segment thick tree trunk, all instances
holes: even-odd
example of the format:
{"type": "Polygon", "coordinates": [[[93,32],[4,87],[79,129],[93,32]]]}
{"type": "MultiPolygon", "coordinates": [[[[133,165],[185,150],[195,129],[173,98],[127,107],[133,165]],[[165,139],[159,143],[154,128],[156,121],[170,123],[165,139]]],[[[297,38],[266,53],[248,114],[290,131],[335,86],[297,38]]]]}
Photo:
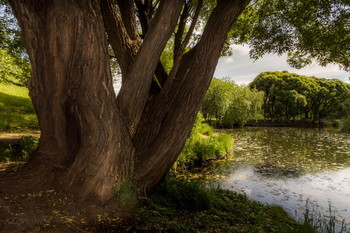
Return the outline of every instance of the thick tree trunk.
{"type": "Polygon", "coordinates": [[[11,4],[20,23],[32,65],[32,75],[29,88],[41,129],[41,136],[39,148],[27,166],[26,171],[35,172],[35,181],[39,183],[58,182],[77,195],[85,199],[96,195],[102,200],[110,198],[113,190],[119,182],[132,178],[133,162],[132,158],[133,150],[129,133],[117,110],[115,94],[113,90],[105,35],[98,1],[58,1],[12,1],[11,4]]]}
{"type": "MultiPolygon", "coordinates": [[[[32,66],[32,75],[30,83],[30,95],[37,113],[42,134],[38,150],[22,172],[39,185],[55,186],[75,194],[84,200],[89,199],[105,201],[111,198],[114,190],[122,182],[132,182],[138,189],[153,190],[166,175],[181,151],[189,133],[212,77],[225,40],[230,27],[244,9],[249,0],[233,0],[219,1],[207,23],[199,43],[187,53],[183,55],[183,50],[189,39],[189,35],[185,37],[179,49],[173,70],[167,75],[159,62],[159,58],[176,25],[181,13],[183,0],[161,1],[155,15],[150,23],[143,25],[147,29],[142,41],[136,34],[135,20],[130,18],[134,9],[131,1],[119,1],[119,10],[123,10],[121,17],[113,6],[114,1],[106,0],[9,0],[20,23],[32,66]],[[123,85],[117,100],[113,90],[105,31],[107,34],[123,72],[123,85]],[[152,91],[152,82],[154,74],[162,76],[161,87],[156,93],[152,91]]],[[[194,19],[199,15],[200,5],[196,11],[194,19]]],[[[194,22],[189,30],[190,34],[194,27],[194,22]]],[[[136,1],[141,8],[141,1],[136,1]]]]}
{"type": "Polygon", "coordinates": [[[167,173],[176,160],[184,145],[200,107],[200,105],[209,86],[215,70],[215,68],[228,32],[234,22],[245,7],[248,1],[220,1],[212,13],[205,28],[201,39],[197,45],[190,52],[186,54],[176,75],[165,83],[160,94],[147,106],[137,132],[133,140],[136,149],[135,172],[136,181],[139,185],[143,185],[146,189],[154,189],[167,173]]]}

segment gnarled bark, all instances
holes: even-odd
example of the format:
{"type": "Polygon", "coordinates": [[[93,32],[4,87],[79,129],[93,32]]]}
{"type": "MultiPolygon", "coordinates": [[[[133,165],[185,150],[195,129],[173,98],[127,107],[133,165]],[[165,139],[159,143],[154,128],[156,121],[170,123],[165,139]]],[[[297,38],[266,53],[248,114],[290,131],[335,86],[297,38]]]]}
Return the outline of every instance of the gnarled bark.
{"type": "Polygon", "coordinates": [[[96,195],[102,200],[110,197],[118,183],[130,178],[133,170],[133,149],[129,132],[117,109],[115,93],[113,89],[104,29],[98,1],[57,1],[12,1],[12,6],[20,23],[32,65],[32,73],[29,87],[31,96],[38,118],[41,129],[41,136],[39,148],[28,165],[26,170],[35,172],[35,180],[39,182],[60,182],[66,188],[85,199],[96,195]]]}
{"type": "MultiPolygon", "coordinates": [[[[139,14],[144,30],[143,40],[137,33],[133,12],[135,7],[131,1],[91,0],[9,0],[20,23],[32,66],[32,75],[30,83],[30,94],[37,112],[42,134],[38,150],[23,171],[39,184],[45,184],[64,189],[82,198],[105,201],[111,198],[114,190],[122,182],[131,182],[140,189],[153,190],[165,176],[177,158],[187,138],[205,93],[209,85],[227,34],[231,26],[250,0],[233,0],[219,1],[208,21],[198,44],[184,55],[184,48],[188,42],[201,8],[198,6],[188,33],[178,46],[174,68],[168,76],[159,60],[161,54],[179,19],[183,5],[181,0],[161,1],[153,18],[153,13],[139,14]],[[108,54],[106,33],[115,53],[123,74],[123,85],[117,100],[114,94],[108,54]],[[154,75],[161,78],[161,88],[156,90],[151,86],[154,75]]],[[[153,11],[152,0],[143,2],[134,1],[139,10],[147,7],[153,11]]]]}

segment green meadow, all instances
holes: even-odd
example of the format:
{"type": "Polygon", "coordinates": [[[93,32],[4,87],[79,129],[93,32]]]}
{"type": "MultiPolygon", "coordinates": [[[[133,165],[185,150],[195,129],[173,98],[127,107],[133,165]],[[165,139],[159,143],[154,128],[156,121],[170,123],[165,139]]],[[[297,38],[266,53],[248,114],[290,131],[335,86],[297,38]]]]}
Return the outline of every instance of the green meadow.
{"type": "Polygon", "coordinates": [[[4,83],[0,83],[0,132],[22,132],[34,130],[39,130],[38,122],[31,100],[29,97],[27,88],[4,83]]]}

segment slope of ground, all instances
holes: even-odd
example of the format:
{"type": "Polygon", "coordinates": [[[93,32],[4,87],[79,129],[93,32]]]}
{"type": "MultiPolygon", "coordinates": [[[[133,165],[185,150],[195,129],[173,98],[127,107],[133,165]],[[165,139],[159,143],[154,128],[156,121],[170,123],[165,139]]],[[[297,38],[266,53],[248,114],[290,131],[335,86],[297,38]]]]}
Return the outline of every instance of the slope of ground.
{"type": "Polygon", "coordinates": [[[39,128],[37,118],[31,101],[28,95],[28,89],[25,87],[21,87],[9,84],[0,83],[0,132],[9,131],[15,131],[19,132],[31,130],[38,130],[39,128]]]}

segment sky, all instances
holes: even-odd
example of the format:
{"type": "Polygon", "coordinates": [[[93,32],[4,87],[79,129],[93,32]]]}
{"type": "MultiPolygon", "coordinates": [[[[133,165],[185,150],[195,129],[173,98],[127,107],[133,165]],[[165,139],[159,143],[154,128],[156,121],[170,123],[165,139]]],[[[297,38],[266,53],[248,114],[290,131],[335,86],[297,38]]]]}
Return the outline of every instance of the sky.
{"type": "Polygon", "coordinates": [[[335,78],[345,82],[349,82],[350,73],[339,69],[338,65],[329,65],[325,67],[322,67],[316,64],[312,64],[302,69],[296,69],[289,66],[286,61],[287,59],[287,55],[280,56],[273,54],[268,54],[261,58],[255,61],[249,58],[249,46],[237,45],[233,45],[233,56],[225,57],[220,58],[215,72],[214,77],[218,78],[229,77],[238,84],[249,84],[259,73],[267,71],[283,71],[285,70],[291,73],[295,73],[308,76],[315,76],[321,78],[335,78]]]}

